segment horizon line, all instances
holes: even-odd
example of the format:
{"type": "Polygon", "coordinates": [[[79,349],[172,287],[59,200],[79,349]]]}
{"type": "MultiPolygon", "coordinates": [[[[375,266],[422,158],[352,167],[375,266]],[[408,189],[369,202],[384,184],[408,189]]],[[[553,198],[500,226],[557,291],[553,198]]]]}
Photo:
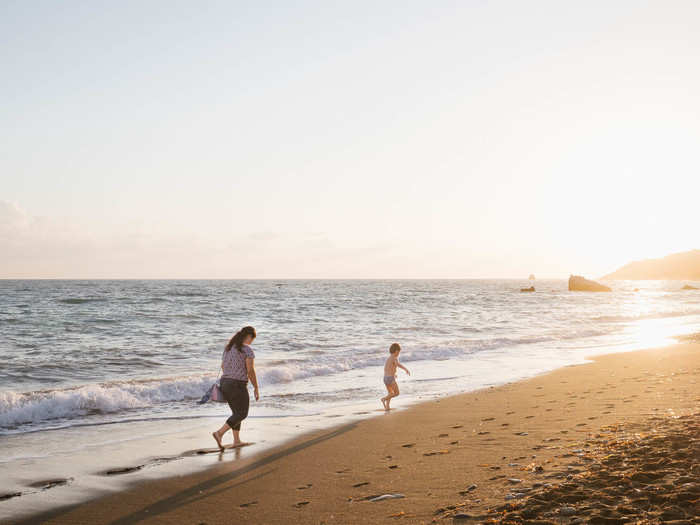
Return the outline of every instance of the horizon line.
{"type": "MultiPolygon", "coordinates": [[[[144,280],[155,281],[176,281],[180,280],[197,281],[365,281],[388,280],[400,281],[443,280],[447,281],[466,280],[508,280],[531,281],[526,277],[259,277],[157,277],[0,277],[0,281],[140,281],[144,280]]],[[[555,277],[547,276],[534,279],[534,281],[553,280],[565,280],[569,277],[555,277]]]]}

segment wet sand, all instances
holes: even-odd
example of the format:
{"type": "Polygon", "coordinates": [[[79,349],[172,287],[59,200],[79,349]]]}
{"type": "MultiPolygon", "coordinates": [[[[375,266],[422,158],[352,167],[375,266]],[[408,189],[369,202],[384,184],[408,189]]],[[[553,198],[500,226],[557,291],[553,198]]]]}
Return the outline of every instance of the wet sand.
{"type": "MultiPolygon", "coordinates": [[[[693,342],[664,348],[596,357],[594,363],[564,368],[533,379],[434,401],[302,437],[274,450],[194,474],[135,484],[132,488],[80,505],[57,510],[19,523],[91,524],[172,523],[212,524],[227,523],[275,524],[280,523],[476,523],[487,521],[521,523],[620,523],[639,520],[674,520],[678,523],[697,523],[698,481],[698,408],[700,404],[700,344],[693,342]]],[[[401,396],[391,403],[400,407],[401,396]]]]}

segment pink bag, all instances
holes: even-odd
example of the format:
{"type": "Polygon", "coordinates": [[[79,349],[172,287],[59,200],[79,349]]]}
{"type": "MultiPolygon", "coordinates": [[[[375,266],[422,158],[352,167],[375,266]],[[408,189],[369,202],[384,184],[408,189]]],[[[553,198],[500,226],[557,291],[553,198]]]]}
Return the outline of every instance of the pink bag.
{"type": "Polygon", "coordinates": [[[217,402],[226,402],[226,401],[220,388],[219,383],[215,383],[212,387],[211,392],[211,400],[217,402]]]}

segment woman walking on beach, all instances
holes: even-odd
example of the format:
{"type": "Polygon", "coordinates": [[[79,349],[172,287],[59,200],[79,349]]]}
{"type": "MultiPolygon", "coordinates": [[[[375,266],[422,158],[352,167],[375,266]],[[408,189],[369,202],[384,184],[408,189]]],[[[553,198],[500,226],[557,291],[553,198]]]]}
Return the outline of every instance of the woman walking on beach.
{"type": "Polygon", "coordinates": [[[256,330],[251,326],[246,326],[237,332],[230,340],[226,346],[222,359],[222,367],[223,373],[220,385],[221,392],[228,403],[232,414],[218,431],[212,433],[220,450],[224,450],[222,439],[227,430],[232,429],[234,438],[233,447],[238,447],[247,444],[240,440],[239,434],[241,422],[247,417],[250,400],[247,385],[249,379],[253,385],[255,400],[259,400],[259,391],[254,366],[255,355],[253,349],[249,346],[256,337],[256,330]]]}

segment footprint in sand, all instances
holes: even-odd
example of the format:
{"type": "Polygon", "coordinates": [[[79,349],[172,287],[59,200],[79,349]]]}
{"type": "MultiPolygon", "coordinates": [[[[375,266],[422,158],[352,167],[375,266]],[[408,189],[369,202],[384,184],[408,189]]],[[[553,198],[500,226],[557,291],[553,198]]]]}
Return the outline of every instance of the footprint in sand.
{"type": "Polygon", "coordinates": [[[309,483],[306,485],[297,487],[297,490],[305,490],[312,487],[313,485],[310,483],[309,483]]]}
{"type": "Polygon", "coordinates": [[[294,507],[299,508],[300,508],[309,504],[311,502],[307,501],[303,501],[299,502],[298,501],[295,505],[294,503],[294,507]]]}
{"type": "Polygon", "coordinates": [[[486,435],[491,433],[487,431],[486,431],[481,431],[476,434],[481,435],[486,435]]]}
{"type": "Polygon", "coordinates": [[[529,415],[524,417],[527,419],[533,418],[536,416],[532,415],[529,415]]]}
{"type": "Polygon", "coordinates": [[[411,448],[416,445],[414,444],[416,443],[410,443],[406,444],[403,444],[402,447],[405,448],[411,448]]]}
{"type": "Polygon", "coordinates": [[[108,476],[121,474],[125,474],[137,471],[142,469],[146,465],[137,465],[139,466],[117,468],[111,469],[103,472],[103,474],[108,476]]]}
{"type": "Polygon", "coordinates": [[[502,427],[506,427],[509,426],[509,423],[502,423],[501,425],[502,427]]]}
{"type": "Polygon", "coordinates": [[[247,502],[247,503],[240,504],[240,507],[245,508],[245,507],[249,507],[257,504],[258,503],[257,499],[256,501],[247,502]]]}
{"type": "Polygon", "coordinates": [[[585,426],[588,424],[584,423],[580,423],[576,425],[578,427],[585,426]]]}
{"type": "Polygon", "coordinates": [[[457,429],[461,428],[464,426],[462,425],[455,425],[450,428],[457,429]]]}
{"type": "Polygon", "coordinates": [[[484,418],[480,421],[486,422],[488,421],[492,421],[496,418],[493,417],[489,417],[491,418],[484,418]]]}
{"type": "Polygon", "coordinates": [[[477,489],[479,487],[475,484],[471,484],[466,490],[458,492],[460,495],[464,496],[477,489]]]}
{"type": "Polygon", "coordinates": [[[399,465],[391,465],[387,467],[390,469],[398,469],[399,467],[399,465]]]}
{"type": "Polygon", "coordinates": [[[358,488],[364,486],[369,485],[369,482],[365,482],[360,482],[353,485],[351,486],[354,488],[358,488]]]}
{"type": "Polygon", "coordinates": [[[29,484],[30,487],[34,488],[38,488],[44,490],[50,489],[59,486],[66,485],[72,482],[74,478],[55,478],[57,479],[52,479],[35,482],[29,484]]]}
{"type": "Polygon", "coordinates": [[[438,437],[440,438],[444,437],[448,437],[450,435],[446,433],[442,433],[441,435],[440,433],[438,437]]]}
{"type": "Polygon", "coordinates": [[[589,417],[586,419],[590,420],[594,420],[598,418],[594,416],[589,417]]]}
{"type": "Polygon", "coordinates": [[[511,415],[516,413],[514,411],[510,411],[505,413],[507,414],[505,415],[511,415]]]}

